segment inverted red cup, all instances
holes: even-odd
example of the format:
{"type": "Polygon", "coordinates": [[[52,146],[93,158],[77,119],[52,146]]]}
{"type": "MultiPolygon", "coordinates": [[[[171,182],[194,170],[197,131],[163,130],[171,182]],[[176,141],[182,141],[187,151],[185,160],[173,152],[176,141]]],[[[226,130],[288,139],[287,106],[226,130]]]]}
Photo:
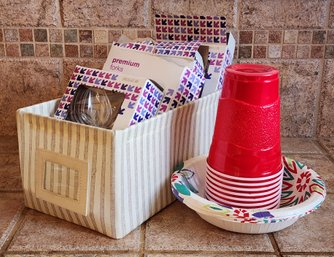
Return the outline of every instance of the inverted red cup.
{"type": "Polygon", "coordinates": [[[222,94],[219,100],[214,133],[207,162],[213,169],[228,175],[238,177],[260,178],[274,175],[280,171],[282,167],[281,160],[280,135],[280,109],[279,86],[279,73],[277,69],[271,66],[252,64],[237,64],[226,67],[222,94]]]}
{"type": "Polygon", "coordinates": [[[208,191],[206,193],[206,197],[211,201],[215,202],[222,205],[229,206],[237,208],[256,209],[273,209],[278,207],[280,202],[280,199],[278,198],[270,203],[268,204],[255,204],[257,205],[252,204],[252,205],[245,203],[246,204],[241,204],[233,203],[222,200],[218,197],[208,191]]]}
{"type": "Polygon", "coordinates": [[[211,167],[207,165],[207,174],[214,178],[216,180],[222,183],[232,184],[238,186],[245,187],[262,186],[266,186],[270,185],[274,183],[281,182],[282,180],[282,176],[284,171],[284,167],[277,173],[273,176],[261,177],[261,179],[256,180],[256,178],[252,178],[252,180],[245,178],[242,179],[244,180],[240,180],[239,177],[235,177],[227,176],[224,174],[211,168],[211,167]]]}

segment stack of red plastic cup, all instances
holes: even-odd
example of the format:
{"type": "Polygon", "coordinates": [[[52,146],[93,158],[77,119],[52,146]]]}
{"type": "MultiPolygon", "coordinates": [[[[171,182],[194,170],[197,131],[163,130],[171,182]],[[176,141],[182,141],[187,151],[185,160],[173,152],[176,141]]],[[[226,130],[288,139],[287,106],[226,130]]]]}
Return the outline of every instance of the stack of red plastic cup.
{"type": "Polygon", "coordinates": [[[279,71],[273,67],[269,66],[252,64],[236,64],[226,68],[222,94],[219,101],[214,134],[207,161],[206,192],[207,198],[220,204],[241,208],[251,208],[272,209],[278,207],[281,193],[283,170],[281,159],[280,136],[280,109],[279,86],[279,71]]]}

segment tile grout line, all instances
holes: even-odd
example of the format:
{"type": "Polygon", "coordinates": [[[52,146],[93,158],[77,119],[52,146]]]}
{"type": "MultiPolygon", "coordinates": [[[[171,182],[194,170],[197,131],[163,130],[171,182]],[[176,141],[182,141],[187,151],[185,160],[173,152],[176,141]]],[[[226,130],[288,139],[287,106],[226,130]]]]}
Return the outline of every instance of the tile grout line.
{"type": "MultiPolygon", "coordinates": [[[[197,254],[206,254],[204,255],[220,254],[227,255],[227,256],[235,254],[261,255],[275,255],[281,257],[287,255],[313,255],[322,256],[326,254],[333,254],[333,252],[296,252],[290,251],[283,252],[277,251],[273,252],[265,251],[225,251],[219,250],[221,251],[205,250],[148,250],[144,252],[147,254],[178,254],[182,255],[197,254]]],[[[55,250],[23,251],[12,251],[8,252],[4,251],[0,252],[0,254],[6,253],[10,255],[23,254],[29,255],[30,254],[60,254],[64,255],[83,254],[128,254],[130,253],[137,254],[139,253],[141,257],[141,253],[135,250],[127,250],[122,250],[77,250],[59,251],[55,250]]],[[[269,237],[272,234],[268,234],[269,237]]]]}
{"type": "Polygon", "coordinates": [[[321,61],[321,76],[320,85],[318,91],[316,92],[315,113],[314,127],[313,136],[317,137],[320,132],[321,121],[322,115],[321,110],[322,110],[321,106],[323,97],[322,94],[322,90],[324,89],[325,79],[325,75],[326,67],[325,66],[327,62],[326,57],[326,45],[328,38],[327,31],[330,29],[328,28],[330,13],[330,9],[331,1],[328,1],[325,16],[325,24],[324,29],[326,32],[326,41],[324,45],[324,56],[320,59],[321,61]]]}
{"type": "Polygon", "coordinates": [[[9,234],[5,240],[1,248],[1,250],[4,254],[7,251],[11,243],[19,231],[21,230],[26,217],[26,213],[28,212],[28,209],[24,207],[22,207],[22,210],[20,210],[19,216],[17,221],[13,227],[9,234]]]}
{"type": "Polygon", "coordinates": [[[276,255],[280,257],[282,257],[283,256],[280,250],[277,242],[275,238],[273,233],[269,233],[271,234],[268,234],[268,236],[272,245],[272,246],[274,249],[276,255]]]}
{"type": "Polygon", "coordinates": [[[277,255],[277,253],[276,252],[262,251],[236,251],[216,250],[218,251],[210,250],[148,250],[144,252],[148,254],[182,254],[186,255],[193,254],[205,254],[209,255],[216,254],[221,254],[231,256],[229,255],[239,254],[258,255],[277,255]]]}
{"type": "Polygon", "coordinates": [[[319,140],[315,140],[315,142],[319,148],[323,151],[325,156],[332,162],[334,163],[334,157],[329,151],[326,147],[326,146],[322,144],[319,140]]]}
{"type": "Polygon", "coordinates": [[[142,224],[140,231],[140,257],[144,257],[145,255],[146,238],[146,222],[142,224]]]}
{"type": "Polygon", "coordinates": [[[77,255],[85,254],[83,255],[90,254],[104,255],[107,254],[138,254],[138,251],[134,250],[91,250],[93,251],[87,250],[73,250],[65,251],[49,250],[29,251],[24,251],[20,250],[22,251],[17,251],[3,252],[9,255],[16,255],[20,254],[29,255],[38,255],[43,254],[52,255],[56,255],[56,256],[60,254],[63,255],[77,255]]]}
{"type": "Polygon", "coordinates": [[[283,256],[289,255],[290,256],[295,256],[293,255],[300,256],[304,256],[306,257],[311,255],[314,256],[324,256],[328,257],[330,256],[328,255],[333,256],[333,252],[282,252],[283,256]]]}

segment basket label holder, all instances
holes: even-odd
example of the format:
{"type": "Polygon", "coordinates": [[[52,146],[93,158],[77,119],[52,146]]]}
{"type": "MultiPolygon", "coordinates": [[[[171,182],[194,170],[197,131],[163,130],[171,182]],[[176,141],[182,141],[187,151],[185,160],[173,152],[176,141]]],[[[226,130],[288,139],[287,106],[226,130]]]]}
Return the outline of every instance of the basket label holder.
{"type": "MultiPolygon", "coordinates": [[[[89,212],[89,207],[88,200],[90,189],[90,166],[88,161],[82,160],[43,149],[36,149],[36,178],[35,183],[36,193],[36,197],[40,199],[84,216],[87,216],[89,212]],[[76,197],[69,197],[53,191],[46,187],[45,183],[48,170],[47,165],[51,163],[53,165],[59,165],[68,171],[66,172],[73,171],[77,174],[75,186],[76,197]]],[[[65,180],[61,182],[60,187],[71,187],[70,182],[65,180]]],[[[55,183],[54,178],[48,178],[50,183],[55,183]]]]}

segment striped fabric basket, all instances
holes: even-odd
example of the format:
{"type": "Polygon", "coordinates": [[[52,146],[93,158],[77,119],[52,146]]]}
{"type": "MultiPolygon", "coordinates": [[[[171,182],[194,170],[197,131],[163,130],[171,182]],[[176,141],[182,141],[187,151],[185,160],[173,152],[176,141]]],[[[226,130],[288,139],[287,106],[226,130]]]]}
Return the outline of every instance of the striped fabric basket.
{"type": "Polygon", "coordinates": [[[56,119],[52,117],[57,105],[58,99],[17,110],[17,118],[20,155],[20,163],[26,206],[62,219],[93,229],[113,238],[122,238],[142,223],[174,200],[170,187],[170,176],[177,163],[195,156],[207,154],[211,142],[216,114],[219,92],[218,92],[123,130],[108,130],[56,119]]]}

